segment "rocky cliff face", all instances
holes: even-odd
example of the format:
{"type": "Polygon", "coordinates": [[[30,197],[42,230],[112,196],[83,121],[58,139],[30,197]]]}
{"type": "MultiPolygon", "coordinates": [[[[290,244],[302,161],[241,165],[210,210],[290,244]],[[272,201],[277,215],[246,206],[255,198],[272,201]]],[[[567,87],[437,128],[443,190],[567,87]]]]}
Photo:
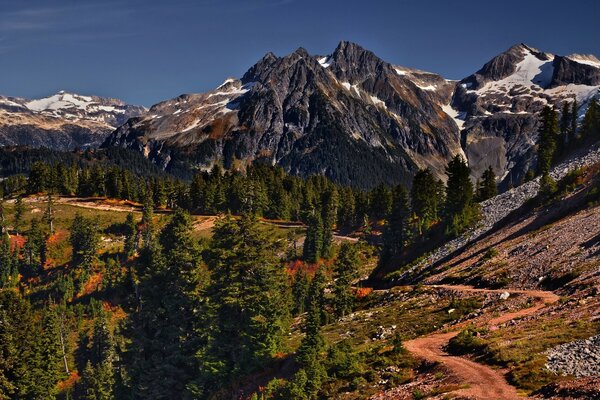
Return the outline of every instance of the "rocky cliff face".
{"type": "Polygon", "coordinates": [[[146,110],[142,107],[128,105],[119,100],[73,94],[60,91],[54,95],[43,99],[29,100],[18,98],[0,96],[0,145],[25,145],[31,147],[45,147],[61,150],[69,150],[75,148],[98,147],[114,129],[124,123],[130,118],[142,114],[146,110]]]}
{"type": "Polygon", "coordinates": [[[230,78],[212,92],[198,95],[187,95],[155,105],[146,116],[129,121],[106,140],[105,146],[119,145],[137,148],[166,168],[174,170],[209,168],[215,161],[222,160],[226,168],[242,168],[250,162],[260,161],[281,165],[290,172],[303,175],[324,174],[339,182],[367,187],[380,183],[408,182],[417,168],[428,166],[441,175],[446,162],[461,150],[456,122],[442,110],[442,105],[449,102],[454,84],[436,75],[413,70],[399,69],[352,43],[342,42],[330,56],[312,56],[302,48],[285,57],[277,57],[270,53],[248,70],[240,80],[230,78]]]}
{"type": "Polygon", "coordinates": [[[283,58],[268,53],[239,79],[229,79],[209,93],[185,95],[154,105],[146,115],[129,120],[107,139],[103,146],[121,146],[136,148],[166,169],[182,174],[198,169],[207,169],[220,160],[226,168],[242,169],[250,163],[258,161],[280,165],[290,172],[301,175],[324,174],[341,183],[367,187],[382,183],[408,183],[416,168],[429,167],[442,179],[446,162],[456,154],[464,154],[477,177],[490,164],[506,186],[517,183],[534,163],[539,111],[547,104],[557,105],[576,98],[583,109],[588,99],[598,93],[600,62],[595,57],[577,55],[562,57],[542,52],[522,44],[514,46],[490,61],[474,74],[459,82],[447,80],[436,74],[392,65],[354,43],[341,42],[332,54],[324,56],[311,55],[301,48],[283,58]]]}
{"type": "Polygon", "coordinates": [[[475,176],[480,176],[484,169],[491,165],[503,181],[505,187],[518,184],[528,169],[534,167],[538,125],[538,114],[545,105],[560,106],[565,101],[570,102],[577,99],[582,114],[590,98],[598,94],[599,84],[600,62],[593,56],[574,56],[562,57],[542,52],[521,43],[512,47],[486,64],[474,74],[460,81],[456,87],[451,106],[459,111],[464,123],[461,132],[461,142],[475,176]]]}

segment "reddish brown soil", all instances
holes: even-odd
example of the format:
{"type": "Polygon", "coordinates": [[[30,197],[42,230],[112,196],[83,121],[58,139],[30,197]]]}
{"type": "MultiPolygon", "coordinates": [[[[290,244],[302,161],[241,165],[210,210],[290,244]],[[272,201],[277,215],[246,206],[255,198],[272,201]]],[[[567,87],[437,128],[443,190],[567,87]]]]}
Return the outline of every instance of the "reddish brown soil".
{"type": "MultiPolygon", "coordinates": [[[[465,358],[449,355],[444,349],[450,339],[457,335],[461,329],[448,332],[436,333],[409,341],[405,343],[406,349],[418,357],[431,362],[439,362],[444,364],[453,375],[469,386],[453,393],[476,399],[514,399],[519,398],[516,389],[509,384],[500,372],[489,367],[472,361],[465,358]]],[[[472,293],[502,293],[506,291],[512,294],[524,295],[537,299],[536,303],[531,307],[514,312],[510,312],[484,322],[479,321],[479,325],[495,325],[504,323],[514,319],[530,315],[535,313],[546,305],[557,302],[560,298],[551,292],[531,290],[502,290],[480,289],[464,286],[437,285],[441,288],[472,293]]]]}

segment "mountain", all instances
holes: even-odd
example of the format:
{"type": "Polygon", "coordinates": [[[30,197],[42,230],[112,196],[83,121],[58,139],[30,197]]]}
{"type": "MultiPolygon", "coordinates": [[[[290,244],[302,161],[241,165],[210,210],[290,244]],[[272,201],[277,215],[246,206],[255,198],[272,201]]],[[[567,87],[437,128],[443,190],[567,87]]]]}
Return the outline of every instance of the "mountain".
{"type": "Polygon", "coordinates": [[[537,140],[538,114],[545,105],[561,106],[562,102],[577,99],[582,115],[590,98],[598,94],[600,85],[600,61],[593,56],[574,55],[565,57],[542,52],[524,44],[520,44],[495,57],[474,74],[460,81],[453,96],[452,107],[458,111],[464,121],[461,132],[461,142],[475,176],[480,176],[484,169],[491,165],[499,176],[503,178],[505,184],[518,184],[526,171],[535,164],[535,152],[534,145],[537,140]]]}
{"type": "Polygon", "coordinates": [[[128,105],[119,100],[94,96],[85,96],[61,91],[47,98],[31,100],[19,98],[0,96],[0,145],[25,145],[31,147],[45,147],[57,150],[69,150],[75,148],[98,147],[104,140],[109,133],[132,117],[142,115],[145,111],[144,107],[128,105]]]}
{"type": "Polygon", "coordinates": [[[454,120],[443,111],[442,104],[449,103],[455,84],[437,75],[393,66],[353,43],[342,42],[330,56],[313,56],[301,48],[282,58],[269,53],[247,71],[241,79],[229,79],[209,93],[185,95],[154,105],[145,116],[131,119],[108,138],[104,146],[123,146],[137,149],[170,171],[210,168],[216,161],[222,161],[225,167],[243,168],[248,162],[261,161],[280,165],[292,173],[302,175],[323,174],[339,182],[366,187],[379,183],[407,182],[417,169],[428,166],[441,174],[447,161],[461,150],[457,126],[454,120]]]}

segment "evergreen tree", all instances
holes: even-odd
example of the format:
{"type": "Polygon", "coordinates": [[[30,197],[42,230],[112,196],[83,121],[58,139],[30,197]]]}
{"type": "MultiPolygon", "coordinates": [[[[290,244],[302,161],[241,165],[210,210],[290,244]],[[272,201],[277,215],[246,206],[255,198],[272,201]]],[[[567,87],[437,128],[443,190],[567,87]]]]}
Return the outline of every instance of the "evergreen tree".
{"type": "Polygon", "coordinates": [[[411,191],[411,205],[412,211],[415,217],[416,229],[419,236],[423,235],[439,218],[443,202],[443,183],[435,178],[432,172],[428,169],[423,169],[418,171],[413,180],[411,191]]]}
{"type": "Polygon", "coordinates": [[[408,205],[408,196],[406,190],[401,184],[394,188],[393,197],[393,204],[392,209],[387,218],[383,239],[383,248],[380,261],[381,265],[385,265],[400,256],[402,251],[408,240],[407,233],[408,235],[407,225],[410,211],[408,205]]]}
{"type": "Polygon", "coordinates": [[[136,225],[133,213],[128,213],[124,225],[124,231],[125,235],[124,248],[125,254],[129,257],[133,256],[137,249],[137,238],[136,225]]]}
{"type": "Polygon", "coordinates": [[[557,144],[559,129],[558,121],[556,113],[553,109],[548,106],[545,106],[541,114],[540,128],[538,132],[539,136],[538,151],[538,174],[541,175],[548,174],[557,151],[557,144]]]}
{"type": "Polygon", "coordinates": [[[308,217],[308,225],[306,231],[306,235],[303,247],[303,259],[308,262],[315,263],[320,259],[323,246],[323,225],[321,217],[319,214],[315,213],[308,217]]]}
{"type": "Polygon", "coordinates": [[[587,109],[582,122],[581,130],[581,134],[583,138],[600,138],[600,106],[596,98],[592,98],[589,103],[588,109],[587,109]]]}
{"type": "Polygon", "coordinates": [[[573,142],[576,140],[578,131],[578,106],[577,101],[578,100],[574,99],[571,106],[570,115],[571,119],[570,123],[569,136],[569,142],[573,142]]]}
{"type": "Polygon", "coordinates": [[[198,349],[197,340],[194,334],[194,326],[202,311],[198,294],[203,285],[201,267],[197,246],[191,236],[192,226],[190,216],[182,210],[178,209],[161,233],[158,240],[154,238],[143,247],[140,256],[138,273],[142,278],[140,285],[140,300],[139,311],[133,315],[130,330],[132,339],[128,362],[131,379],[131,395],[137,399],[147,398],[160,399],[180,398],[185,399],[192,398],[192,394],[188,389],[197,368],[194,355],[198,349]]]}
{"type": "Polygon", "coordinates": [[[275,243],[258,228],[256,216],[246,214],[238,221],[234,221],[229,215],[215,225],[213,240],[208,256],[208,262],[213,278],[209,292],[214,316],[210,324],[214,329],[209,336],[207,351],[199,354],[203,373],[195,385],[196,394],[219,383],[226,384],[233,378],[261,367],[277,352],[282,348],[282,340],[289,327],[290,293],[287,277],[284,270],[275,257],[275,243]]]}
{"type": "Polygon", "coordinates": [[[322,245],[320,251],[321,256],[327,258],[331,257],[333,241],[333,232],[335,224],[337,220],[338,204],[338,194],[337,189],[333,188],[324,193],[322,200],[322,224],[323,228],[322,239],[322,245]]]}
{"type": "Polygon", "coordinates": [[[23,218],[25,211],[25,206],[23,202],[23,198],[20,196],[18,196],[15,201],[14,212],[14,227],[16,234],[19,234],[19,232],[23,222],[23,218]]]}
{"type": "Polygon", "coordinates": [[[144,246],[146,246],[152,241],[153,229],[154,229],[153,224],[154,206],[152,197],[151,192],[147,191],[144,201],[142,213],[141,227],[141,234],[143,241],[144,246]]]}
{"type": "Polygon", "coordinates": [[[358,278],[358,254],[355,246],[344,242],[341,247],[339,254],[334,265],[334,273],[335,281],[333,290],[334,296],[333,306],[337,317],[342,317],[351,312],[354,306],[354,302],[355,296],[351,286],[352,282],[358,278]]]}
{"type": "Polygon", "coordinates": [[[292,294],[294,301],[294,305],[293,314],[298,315],[304,313],[309,290],[310,282],[308,275],[304,268],[300,268],[296,273],[294,277],[294,281],[292,287],[292,294]]]}
{"type": "Polygon", "coordinates": [[[313,279],[310,286],[308,299],[307,314],[303,328],[305,335],[299,347],[297,357],[302,366],[300,374],[306,374],[306,380],[302,379],[302,389],[309,399],[315,399],[321,387],[327,376],[326,371],[321,360],[321,354],[324,350],[325,344],[324,338],[321,334],[321,326],[323,322],[322,308],[324,295],[323,290],[323,273],[319,270],[313,279]]]}
{"type": "Polygon", "coordinates": [[[85,269],[88,273],[96,258],[96,254],[100,238],[98,232],[98,227],[95,220],[83,217],[81,214],[76,214],[70,229],[70,242],[73,250],[72,255],[72,264],[81,269],[85,269]]]}
{"type": "Polygon", "coordinates": [[[570,134],[572,117],[571,116],[571,110],[570,103],[565,101],[562,106],[560,120],[560,141],[559,139],[560,144],[559,148],[564,150],[570,144],[571,140],[571,132],[570,134]]]}
{"type": "Polygon", "coordinates": [[[38,220],[33,218],[31,221],[31,227],[27,234],[27,240],[24,247],[25,252],[29,266],[32,272],[35,273],[39,272],[46,261],[46,255],[47,249],[46,240],[46,236],[42,229],[38,220]]]}
{"type": "Polygon", "coordinates": [[[448,177],[446,189],[445,211],[446,221],[446,234],[453,236],[458,235],[477,221],[478,215],[478,209],[474,203],[474,194],[473,185],[470,176],[470,169],[461,156],[457,155],[449,163],[446,169],[448,177]]]}
{"type": "Polygon", "coordinates": [[[490,166],[483,172],[480,183],[478,186],[477,201],[482,202],[497,195],[497,190],[496,177],[492,167],[490,166]]]}

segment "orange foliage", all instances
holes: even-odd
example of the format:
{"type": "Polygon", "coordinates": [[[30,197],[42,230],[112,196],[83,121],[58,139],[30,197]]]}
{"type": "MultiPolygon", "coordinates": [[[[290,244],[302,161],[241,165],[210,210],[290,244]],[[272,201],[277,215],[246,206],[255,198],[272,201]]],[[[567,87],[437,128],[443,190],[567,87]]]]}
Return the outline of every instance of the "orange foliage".
{"type": "Polygon", "coordinates": [[[92,275],[89,279],[84,286],[81,296],[89,294],[97,290],[98,286],[102,283],[103,277],[101,273],[97,273],[93,275],[92,275]]]}
{"type": "Polygon", "coordinates": [[[10,237],[11,250],[12,249],[19,248],[19,249],[23,248],[24,244],[26,243],[26,239],[25,237],[18,234],[10,237]]]}
{"type": "Polygon", "coordinates": [[[78,371],[72,371],[70,375],[65,380],[58,382],[58,388],[60,392],[62,392],[69,389],[72,389],[78,381],[79,381],[80,377],[77,372],[78,371]]]}
{"type": "Polygon", "coordinates": [[[356,297],[357,299],[361,299],[369,295],[373,290],[373,289],[369,287],[364,287],[366,288],[358,288],[356,291],[356,297]]]}

